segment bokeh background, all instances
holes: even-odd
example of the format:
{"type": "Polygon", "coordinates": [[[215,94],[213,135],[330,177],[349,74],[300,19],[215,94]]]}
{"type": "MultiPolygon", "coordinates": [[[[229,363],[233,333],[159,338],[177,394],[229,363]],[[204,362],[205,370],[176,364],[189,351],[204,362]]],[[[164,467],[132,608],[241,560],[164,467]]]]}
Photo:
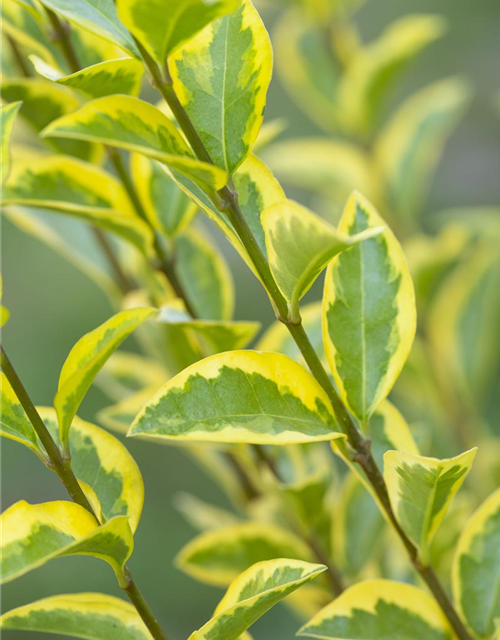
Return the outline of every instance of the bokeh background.
{"type": "MultiPolygon", "coordinates": [[[[474,99],[465,117],[452,137],[436,172],[423,214],[431,221],[433,212],[450,207],[474,205],[496,205],[500,200],[500,122],[496,97],[500,86],[500,6],[497,0],[483,0],[479,3],[468,0],[370,0],[361,7],[356,19],[364,40],[375,38],[395,17],[412,12],[441,13],[449,23],[446,35],[421,53],[392,96],[395,101],[434,80],[457,74],[467,77],[474,87],[474,99]]],[[[4,221],[2,229],[2,267],[5,283],[5,303],[12,315],[3,335],[5,347],[36,404],[50,404],[55,394],[59,370],[70,348],[81,335],[104,321],[113,312],[101,291],[82,274],[51,251],[4,221]]],[[[135,441],[126,442],[142,470],[146,488],[145,508],[136,538],[136,549],[130,563],[136,579],[173,638],[185,638],[211,615],[222,591],[198,583],[178,571],[172,563],[177,552],[195,533],[174,509],[172,500],[179,491],[188,491],[208,501],[224,506],[226,498],[179,449],[135,441]]],[[[91,590],[120,595],[114,576],[106,564],[90,558],[56,560],[3,588],[3,610],[52,594],[91,590]]],[[[34,502],[66,497],[56,478],[39,465],[28,450],[5,439],[2,443],[2,510],[21,498],[34,502]]],[[[257,282],[232,250],[218,237],[220,246],[230,262],[236,284],[236,319],[260,320],[266,328],[273,316],[267,300],[257,282]]],[[[289,125],[282,138],[321,134],[288,97],[275,74],[270,90],[266,118],[285,117],[289,125]]],[[[291,612],[280,605],[254,627],[254,636],[262,640],[287,640],[293,637],[298,625],[291,612]]],[[[44,218],[65,231],[73,244],[100,261],[85,226],[48,214],[44,218]]],[[[80,410],[80,416],[91,421],[107,399],[97,388],[92,388],[80,410]]],[[[262,7],[262,15],[271,32],[283,4],[274,0],[267,0],[262,7]]],[[[307,195],[291,190],[290,194],[308,204],[307,195]]],[[[308,299],[320,298],[320,288],[315,286],[308,299]]],[[[131,339],[126,349],[135,348],[131,339]]]]}

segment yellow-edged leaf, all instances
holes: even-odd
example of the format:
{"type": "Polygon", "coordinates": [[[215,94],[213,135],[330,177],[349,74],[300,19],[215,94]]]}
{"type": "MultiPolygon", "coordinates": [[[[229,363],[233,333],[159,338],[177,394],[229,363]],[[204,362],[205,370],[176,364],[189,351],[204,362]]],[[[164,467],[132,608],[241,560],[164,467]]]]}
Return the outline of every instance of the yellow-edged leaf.
{"type": "Polygon", "coordinates": [[[0,409],[0,435],[21,443],[28,447],[38,456],[45,460],[46,456],[43,448],[31,423],[13,389],[3,371],[0,374],[0,400],[1,404],[0,409]]]}
{"type": "Polygon", "coordinates": [[[264,229],[268,259],[276,283],[289,304],[292,318],[300,317],[299,302],[334,256],[354,245],[379,233],[382,228],[369,228],[358,234],[340,234],[328,223],[297,203],[287,200],[266,209],[262,214],[261,221],[264,229]]]}
{"type": "Polygon", "coordinates": [[[236,0],[149,0],[145,3],[141,0],[117,0],[118,15],[120,19],[130,32],[143,45],[146,50],[160,66],[164,65],[168,56],[175,52],[184,42],[188,41],[212,21],[235,10],[239,4],[236,0]]]}
{"type": "Polygon", "coordinates": [[[42,208],[75,216],[89,223],[117,234],[133,244],[143,253],[149,253],[153,241],[151,232],[147,225],[134,214],[126,194],[122,186],[115,178],[99,167],[75,158],[57,155],[40,159],[35,163],[28,161],[15,165],[2,193],[2,205],[18,205],[42,208]]]}
{"type": "Polygon", "coordinates": [[[476,447],[460,455],[449,459],[430,458],[400,451],[387,451],[384,455],[384,477],[394,512],[403,530],[420,550],[421,558],[424,563],[428,562],[430,544],[448,509],[451,502],[463,483],[470,469],[477,451],[476,447]]]}
{"type": "Polygon", "coordinates": [[[178,49],[170,59],[170,68],[176,92],[214,163],[232,175],[249,154],[256,139],[263,119],[267,91],[272,71],[272,51],[269,37],[260,17],[250,0],[241,0],[236,11],[213,22],[196,36],[178,49]]]}
{"type": "MultiPolygon", "coordinates": [[[[323,306],[323,328],[326,354],[337,386],[344,402],[365,428],[369,417],[392,388],[409,354],[416,329],[416,311],[413,284],[402,249],[392,232],[387,230],[335,257],[330,264],[326,273],[323,306]]],[[[339,232],[351,236],[371,228],[383,225],[383,221],[373,206],[360,194],[354,193],[348,201],[338,228],[339,232]]]]}
{"type": "Polygon", "coordinates": [[[456,604],[471,630],[481,638],[490,638],[495,630],[495,620],[500,620],[500,489],[497,489],[474,513],[463,530],[456,549],[453,566],[453,591],[456,604]]]}
{"type": "MultiPolygon", "coordinates": [[[[127,516],[132,533],[136,530],[140,519],[144,498],[144,486],[140,471],[135,461],[122,443],[113,436],[100,428],[75,416],[69,435],[72,468],[77,478],[93,491],[100,505],[102,521],[108,521],[116,516],[127,516]]],[[[59,442],[57,414],[54,409],[47,407],[39,407],[39,413],[54,439],[59,442]]]]}
{"type": "Polygon", "coordinates": [[[0,628],[6,630],[22,630],[59,634],[91,640],[151,640],[151,635],[133,605],[119,598],[98,593],[74,593],[65,595],[58,595],[42,599],[6,612],[0,618],[0,628]]]}
{"type": "Polygon", "coordinates": [[[72,421],[88,389],[99,371],[111,354],[116,350],[123,340],[147,319],[157,312],[154,308],[138,308],[120,312],[92,331],[83,336],[73,347],[62,368],[54,404],[58,416],[60,438],[63,445],[67,444],[69,431],[72,421]]]}
{"type": "Polygon", "coordinates": [[[220,640],[238,640],[241,636],[252,624],[272,607],[288,595],[326,570],[326,566],[281,558],[255,564],[234,580],[216,609],[213,617],[200,629],[196,631],[190,636],[189,640],[209,640],[214,637],[220,640]]]}
{"type": "Polygon", "coordinates": [[[123,566],[132,553],[133,547],[133,537],[129,526],[127,517],[117,516],[100,527],[89,512],[79,505],[71,502],[57,501],[31,505],[24,501],[20,501],[8,508],[0,517],[3,534],[1,543],[2,573],[2,582],[8,582],[44,564],[54,558],[72,555],[90,555],[104,560],[111,565],[118,577],[123,575],[123,566]]]}
{"type": "Polygon", "coordinates": [[[223,170],[195,159],[192,155],[186,143],[174,125],[159,109],[148,103],[130,96],[114,95],[90,101],[78,110],[55,120],[42,131],[42,136],[50,138],[66,138],[97,142],[140,153],[167,164],[170,168],[175,169],[189,176],[212,190],[218,190],[226,183],[227,175],[223,170]]]}
{"type": "Polygon", "coordinates": [[[114,60],[107,60],[83,69],[70,75],[55,79],[57,83],[82,92],[92,98],[98,98],[114,94],[122,94],[134,96],[139,95],[143,73],[142,63],[132,58],[121,58],[114,60]]]}
{"type": "Polygon", "coordinates": [[[378,640],[391,637],[412,640],[453,640],[454,635],[437,602],[423,590],[412,585],[386,580],[369,580],[352,586],[318,613],[299,631],[298,635],[327,640],[378,640]]]}
{"type": "Polygon", "coordinates": [[[336,423],[326,393],[310,374],[297,363],[280,354],[249,351],[233,351],[209,357],[192,365],[164,385],[137,416],[128,435],[145,435],[171,439],[220,442],[241,442],[261,444],[285,444],[326,440],[344,436],[336,430],[336,423]]]}

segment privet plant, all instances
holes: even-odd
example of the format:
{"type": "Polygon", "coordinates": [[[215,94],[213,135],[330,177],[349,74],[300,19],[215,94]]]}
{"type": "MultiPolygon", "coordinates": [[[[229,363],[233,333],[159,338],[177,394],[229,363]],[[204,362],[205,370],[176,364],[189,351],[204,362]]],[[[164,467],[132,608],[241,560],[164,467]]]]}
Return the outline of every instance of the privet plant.
{"type": "MultiPolygon", "coordinates": [[[[3,613],[1,628],[52,632],[99,640],[171,640],[166,613],[161,626],[127,568],[145,492],[138,466],[119,439],[76,415],[95,378],[111,399],[97,421],[112,431],[151,441],[150,447],[178,443],[226,491],[235,509],[231,512],[182,493],[176,506],[200,533],[179,552],[178,566],[193,578],[227,589],[212,618],[190,636],[191,640],[250,639],[247,628],[283,598],[302,621],[299,636],[361,640],[489,640],[500,637],[500,534],[499,445],[492,435],[490,381],[497,368],[495,287],[499,284],[498,231],[492,210],[438,214],[439,233],[425,236],[419,214],[422,195],[448,135],[464,110],[470,91],[461,79],[446,79],[416,93],[387,117],[383,107],[396,72],[444,30],[436,16],[409,16],[390,26],[376,42],[361,44],[351,14],[356,2],[295,2],[280,18],[276,34],[277,60],[283,82],[297,102],[329,135],[275,143],[281,122],[262,124],[273,58],[269,36],[251,0],[3,0],[4,63],[2,122],[2,201],[6,218],[58,251],[104,288],[117,313],[76,343],[63,366],[53,407],[35,407],[2,347],[2,435],[28,447],[64,483],[69,500],[35,504],[19,501],[2,514],[2,576],[5,583],[55,558],[74,554],[97,556],[110,564],[130,602],[96,592],[54,596],[3,613]],[[260,325],[233,320],[233,285],[227,264],[200,225],[200,211],[222,232],[263,286],[278,319],[250,350],[260,325]],[[41,209],[81,219],[90,226],[110,267],[104,273],[64,240],[41,209]],[[319,216],[288,198],[261,155],[284,181],[311,191],[319,216]],[[302,298],[326,269],[323,302],[301,305],[302,298]],[[144,353],[115,351],[133,331],[144,353]],[[478,445],[481,469],[470,473],[478,445]]],[[[2,306],[2,326],[10,315],[2,306]]]]}

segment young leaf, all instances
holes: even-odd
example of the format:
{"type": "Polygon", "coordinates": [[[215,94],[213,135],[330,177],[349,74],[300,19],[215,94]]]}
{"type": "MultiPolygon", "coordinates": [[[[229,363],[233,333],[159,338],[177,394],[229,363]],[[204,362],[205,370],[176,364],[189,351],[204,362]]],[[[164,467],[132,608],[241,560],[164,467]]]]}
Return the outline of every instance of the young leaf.
{"type": "MultiPolygon", "coordinates": [[[[144,498],[144,486],[140,471],[135,461],[122,443],[113,436],[100,428],[75,416],[69,435],[72,468],[79,481],[86,483],[94,492],[99,502],[103,521],[107,521],[116,516],[128,516],[132,533],[136,530],[140,519],[144,498]]],[[[41,407],[38,410],[42,419],[56,441],[59,441],[57,416],[53,408],[41,407]]]]}
{"type": "Polygon", "coordinates": [[[138,153],[133,153],[131,157],[131,172],[134,183],[149,221],[157,229],[170,237],[174,237],[188,226],[197,212],[198,208],[177,186],[168,176],[160,164],[138,153]]]}
{"type": "Polygon", "coordinates": [[[238,5],[237,0],[150,0],[146,3],[139,0],[118,0],[117,5],[119,18],[157,63],[163,67],[168,56],[175,52],[184,42],[188,41],[212,21],[235,10],[238,5]]]}
{"type": "Polygon", "coordinates": [[[56,501],[33,505],[21,500],[8,508],[0,517],[3,533],[1,544],[2,568],[2,583],[15,579],[55,558],[73,555],[90,555],[104,560],[110,564],[118,576],[122,575],[123,566],[133,551],[133,538],[128,522],[128,518],[119,516],[112,519],[106,524],[99,526],[89,512],[77,504],[64,501],[56,501]]]}
{"type": "Polygon", "coordinates": [[[272,607],[288,595],[303,585],[309,582],[326,569],[324,565],[314,564],[286,559],[279,559],[255,564],[234,580],[216,609],[213,617],[200,629],[196,631],[190,636],[189,640],[209,640],[214,637],[220,640],[238,640],[241,636],[252,624],[272,607]]]}
{"type": "Polygon", "coordinates": [[[294,534],[273,524],[254,522],[244,522],[204,532],[189,542],[180,552],[176,560],[177,566],[190,576],[202,582],[218,586],[226,586],[242,572],[246,570],[254,563],[286,556],[291,558],[308,561],[312,559],[310,550],[306,544],[294,534]]]}
{"type": "Polygon", "coordinates": [[[109,60],[90,66],[70,75],[56,79],[57,83],[80,91],[92,98],[98,98],[114,94],[125,94],[133,96],[139,95],[143,73],[143,66],[139,61],[132,58],[120,58],[115,60],[109,60]]]}
{"type": "MultiPolygon", "coordinates": [[[[23,101],[19,112],[20,116],[38,133],[55,119],[72,112],[79,107],[79,102],[72,91],[67,88],[41,78],[17,78],[2,80],[2,97],[4,101],[11,103],[17,101],[23,101]]],[[[86,160],[93,160],[96,154],[94,146],[85,141],[75,140],[51,140],[49,144],[59,152],[76,156],[86,160]]]]}
{"type": "Polygon", "coordinates": [[[404,16],[391,24],[377,40],[366,47],[360,49],[343,77],[339,93],[344,125],[349,128],[364,133],[369,132],[376,122],[381,108],[385,103],[389,89],[406,63],[410,61],[423,49],[443,34],[445,27],[442,17],[434,15],[417,14],[404,16]]]}
{"type": "Polygon", "coordinates": [[[452,583],[455,602],[470,628],[479,637],[489,638],[495,631],[495,619],[500,619],[500,489],[497,489],[479,508],[471,517],[461,534],[454,558],[452,583]]]}
{"type": "Polygon", "coordinates": [[[285,12],[279,20],[273,39],[275,46],[277,67],[284,86],[294,101],[312,120],[327,131],[335,130],[338,119],[338,90],[340,71],[331,50],[329,41],[324,36],[319,25],[309,17],[302,7],[292,7],[289,11],[285,12]]]}
{"type": "Polygon", "coordinates": [[[309,373],[297,363],[280,354],[245,351],[232,351],[207,358],[189,367],[162,387],[136,418],[128,435],[142,434],[163,438],[212,442],[268,444],[285,444],[329,440],[343,436],[336,429],[336,425],[326,393],[309,373]]]}
{"type": "Polygon", "coordinates": [[[61,443],[66,447],[68,440],[69,430],[73,419],[86,393],[100,369],[111,355],[130,334],[147,319],[157,312],[154,308],[138,308],[120,312],[92,331],[83,336],[73,347],[62,368],[59,380],[58,389],[54,401],[54,406],[57,413],[61,443]]]}
{"type": "MultiPolygon", "coordinates": [[[[416,329],[416,314],[414,292],[410,274],[400,245],[390,230],[386,229],[383,233],[356,246],[334,258],[327,269],[323,305],[323,321],[325,349],[335,381],[344,402],[365,428],[368,419],[378,405],[389,393],[409,354],[416,329]]],[[[351,235],[382,225],[383,221],[372,205],[360,194],[354,193],[348,201],[338,228],[339,232],[351,235]]]]}
{"type": "Polygon", "coordinates": [[[0,435],[21,443],[31,449],[38,456],[45,460],[46,455],[34,429],[6,376],[2,371],[0,374],[0,388],[1,392],[0,397],[0,435]]]}
{"type": "Polygon", "coordinates": [[[21,630],[59,634],[90,640],[151,640],[151,635],[135,609],[130,603],[115,597],[98,593],[77,593],[48,597],[6,612],[0,618],[0,628],[6,630],[21,630]]]}
{"type": "Polygon", "coordinates": [[[12,135],[17,114],[20,108],[22,103],[19,101],[0,107],[0,143],[1,165],[1,185],[3,185],[9,174],[10,168],[10,152],[9,148],[12,135]]]}
{"type": "Polygon", "coordinates": [[[142,252],[148,254],[152,244],[152,235],[147,225],[134,214],[123,188],[117,180],[101,168],[77,159],[66,156],[52,156],[40,159],[35,163],[29,161],[15,166],[2,194],[2,205],[18,205],[43,208],[58,212],[63,212],[82,219],[96,226],[117,234],[133,244],[142,252]]]}
{"type": "Polygon", "coordinates": [[[260,322],[237,322],[210,320],[194,320],[185,314],[169,307],[165,307],[160,310],[159,322],[182,328],[195,344],[198,343],[201,354],[207,352],[215,354],[226,351],[242,349],[250,343],[260,328],[260,322]]]}
{"type": "Polygon", "coordinates": [[[189,299],[199,317],[208,320],[228,321],[232,316],[234,307],[234,286],[230,269],[220,253],[209,241],[206,233],[202,234],[195,229],[190,228],[176,238],[175,242],[176,260],[176,268],[179,280],[186,291],[189,299]]]}
{"type": "Polygon", "coordinates": [[[394,512],[402,528],[419,549],[423,563],[428,561],[430,543],[445,515],[453,498],[460,488],[472,465],[477,449],[475,448],[453,458],[443,459],[430,458],[399,451],[387,451],[384,456],[384,476],[394,512]]]}
{"type": "Polygon", "coordinates": [[[298,635],[327,640],[379,640],[387,638],[415,640],[453,640],[454,636],[442,612],[435,600],[425,592],[415,586],[388,580],[367,580],[349,588],[337,598],[318,613],[298,631],[298,635]]]}
{"type": "Polygon", "coordinates": [[[65,0],[43,0],[43,4],[70,22],[79,26],[117,45],[125,51],[139,58],[139,53],[132,37],[118,19],[114,0],[73,0],[69,3],[65,0]]]}
{"type": "Polygon", "coordinates": [[[52,121],[42,132],[42,136],[50,138],[68,138],[102,143],[132,151],[136,151],[166,164],[171,168],[180,171],[213,190],[218,190],[225,184],[227,177],[225,172],[211,165],[196,160],[192,155],[186,143],[172,122],[156,107],[139,99],[128,96],[115,95],[96,99],[87,103],[77,111],[52,121]]]}
{"type": "Polygon", "coordinates": [[[210,24],[194,38],[177,50],[171,58],[170,70],[174,81],[175,90],[215,164],[232,175],[249,154],[258,134],[262,123],[267,91],[272,71],[272,51],[269,37],[259,15],[249,0],[242,0],[239,8],[233,13],[210,24]]]}
{"type": "Polygon", "coordinates": [[[329,224],[305,208],[292,201],[287,200],[270,207],[263,212],[261,219],[265,234],[267,253],[271,269],[277,284],[290,306],[292,317],[300,317],[299,302],[332,258],[344,250],[366,239],[378,234],[382,230],[377,228],[367,229],[359,234],[343,235],[339,233],[329,224]]]}
{"type": "Polygon", "coordinates": [[[413,95],[405,101],[378,136],[375,153],[377,162],[391,199],[397,210],[405,215],[415,214],[427,190],[428,184],[433,175],[447,138],[463,115],[470,98],[470,90],[462,80],[455,78],[438,81],[413,95]]]}

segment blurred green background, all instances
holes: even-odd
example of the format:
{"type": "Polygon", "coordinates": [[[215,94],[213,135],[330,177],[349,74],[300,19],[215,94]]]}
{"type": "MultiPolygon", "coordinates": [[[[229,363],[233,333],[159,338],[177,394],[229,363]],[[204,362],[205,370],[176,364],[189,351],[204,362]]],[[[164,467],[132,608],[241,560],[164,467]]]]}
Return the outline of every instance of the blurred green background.
{"type": "MultiPolygon", "coordinates": [[[[423,213],[429,219],[435,211],[454,206],[493,205],[500,201],[500,121],[495,110],[495,96],[500,86],[500,8],[498,0],[432,0],[408,1],[370,0],[358,11],[357,20],[363,39],[375,38],[392,19],[410,12],[440,13],[448,20],[449,32],[420,55],[393,95],[395,101],[434,80],[457,74],[467,77],[474,87],[475,96],[467,115],[451,138],[434,179],[423,213]]],[[[3,335],[5,347],[36,404],[50,404],[56,391],[59,370],[72,345],[80,336],[106,319],[113,312],[100,290],[71,266],[39,243],[4,221],[2,231],[2,255],[6,304],[12,315],[3,335]]],[[[180,491],[187,491],[214,503],[224,504],[224,496],[179,449],[128,440],[127,444],[142,470],[147,489],[143,518],[136,536],[136,549],[130,564],[138,583],[173,638],[185,638],[208,618],[222,593],[217,589],[199,584],[173,567],[173,557],[195,533],[172,507],[172,498],[180,491]]],[[[58,560],[6,586],[2,592],[4,610],[52,594],[91,590],[121,595],[107,564],[88,558],[58,560]]],[[[2,441],[2,510],[19,499],[35,502],[66,497],[56,477],[43,468],[26,449],[6,440],[2,441]]],[[[236,255],[219,239],[233,270],[237,294],[236,319],[259,319],[266,327],[272,319],[272,312],[262,289],[236,255]]],[[[321,134],[288,97],[276,76],[271,85],[266,118],[286,117],[289,126],[282,137],[321,134]]],[[[293,637],[298,625],[289,610],[278,606],[252,629],[257,640],[286,640],[293,637]]],[[[73,241],[99,260],[86,227],[45,213],[45,219],[66,229],[73,241]]],[[[95,388],[90,391],[79,413],[83,418],[93,421],[96,411],[105,404],[105,397],[95,388]]],[[[261,12],[270,31],[284,4],[267,0],[261,12]]],[[[307,300],[318,298],[320,289],[315,287],[307,300]]],[[[292,193],[306,202],[303,193],[292,193]]],[[[130,340],[125,347],[132,350],[134,344],[130,340]]]]}

